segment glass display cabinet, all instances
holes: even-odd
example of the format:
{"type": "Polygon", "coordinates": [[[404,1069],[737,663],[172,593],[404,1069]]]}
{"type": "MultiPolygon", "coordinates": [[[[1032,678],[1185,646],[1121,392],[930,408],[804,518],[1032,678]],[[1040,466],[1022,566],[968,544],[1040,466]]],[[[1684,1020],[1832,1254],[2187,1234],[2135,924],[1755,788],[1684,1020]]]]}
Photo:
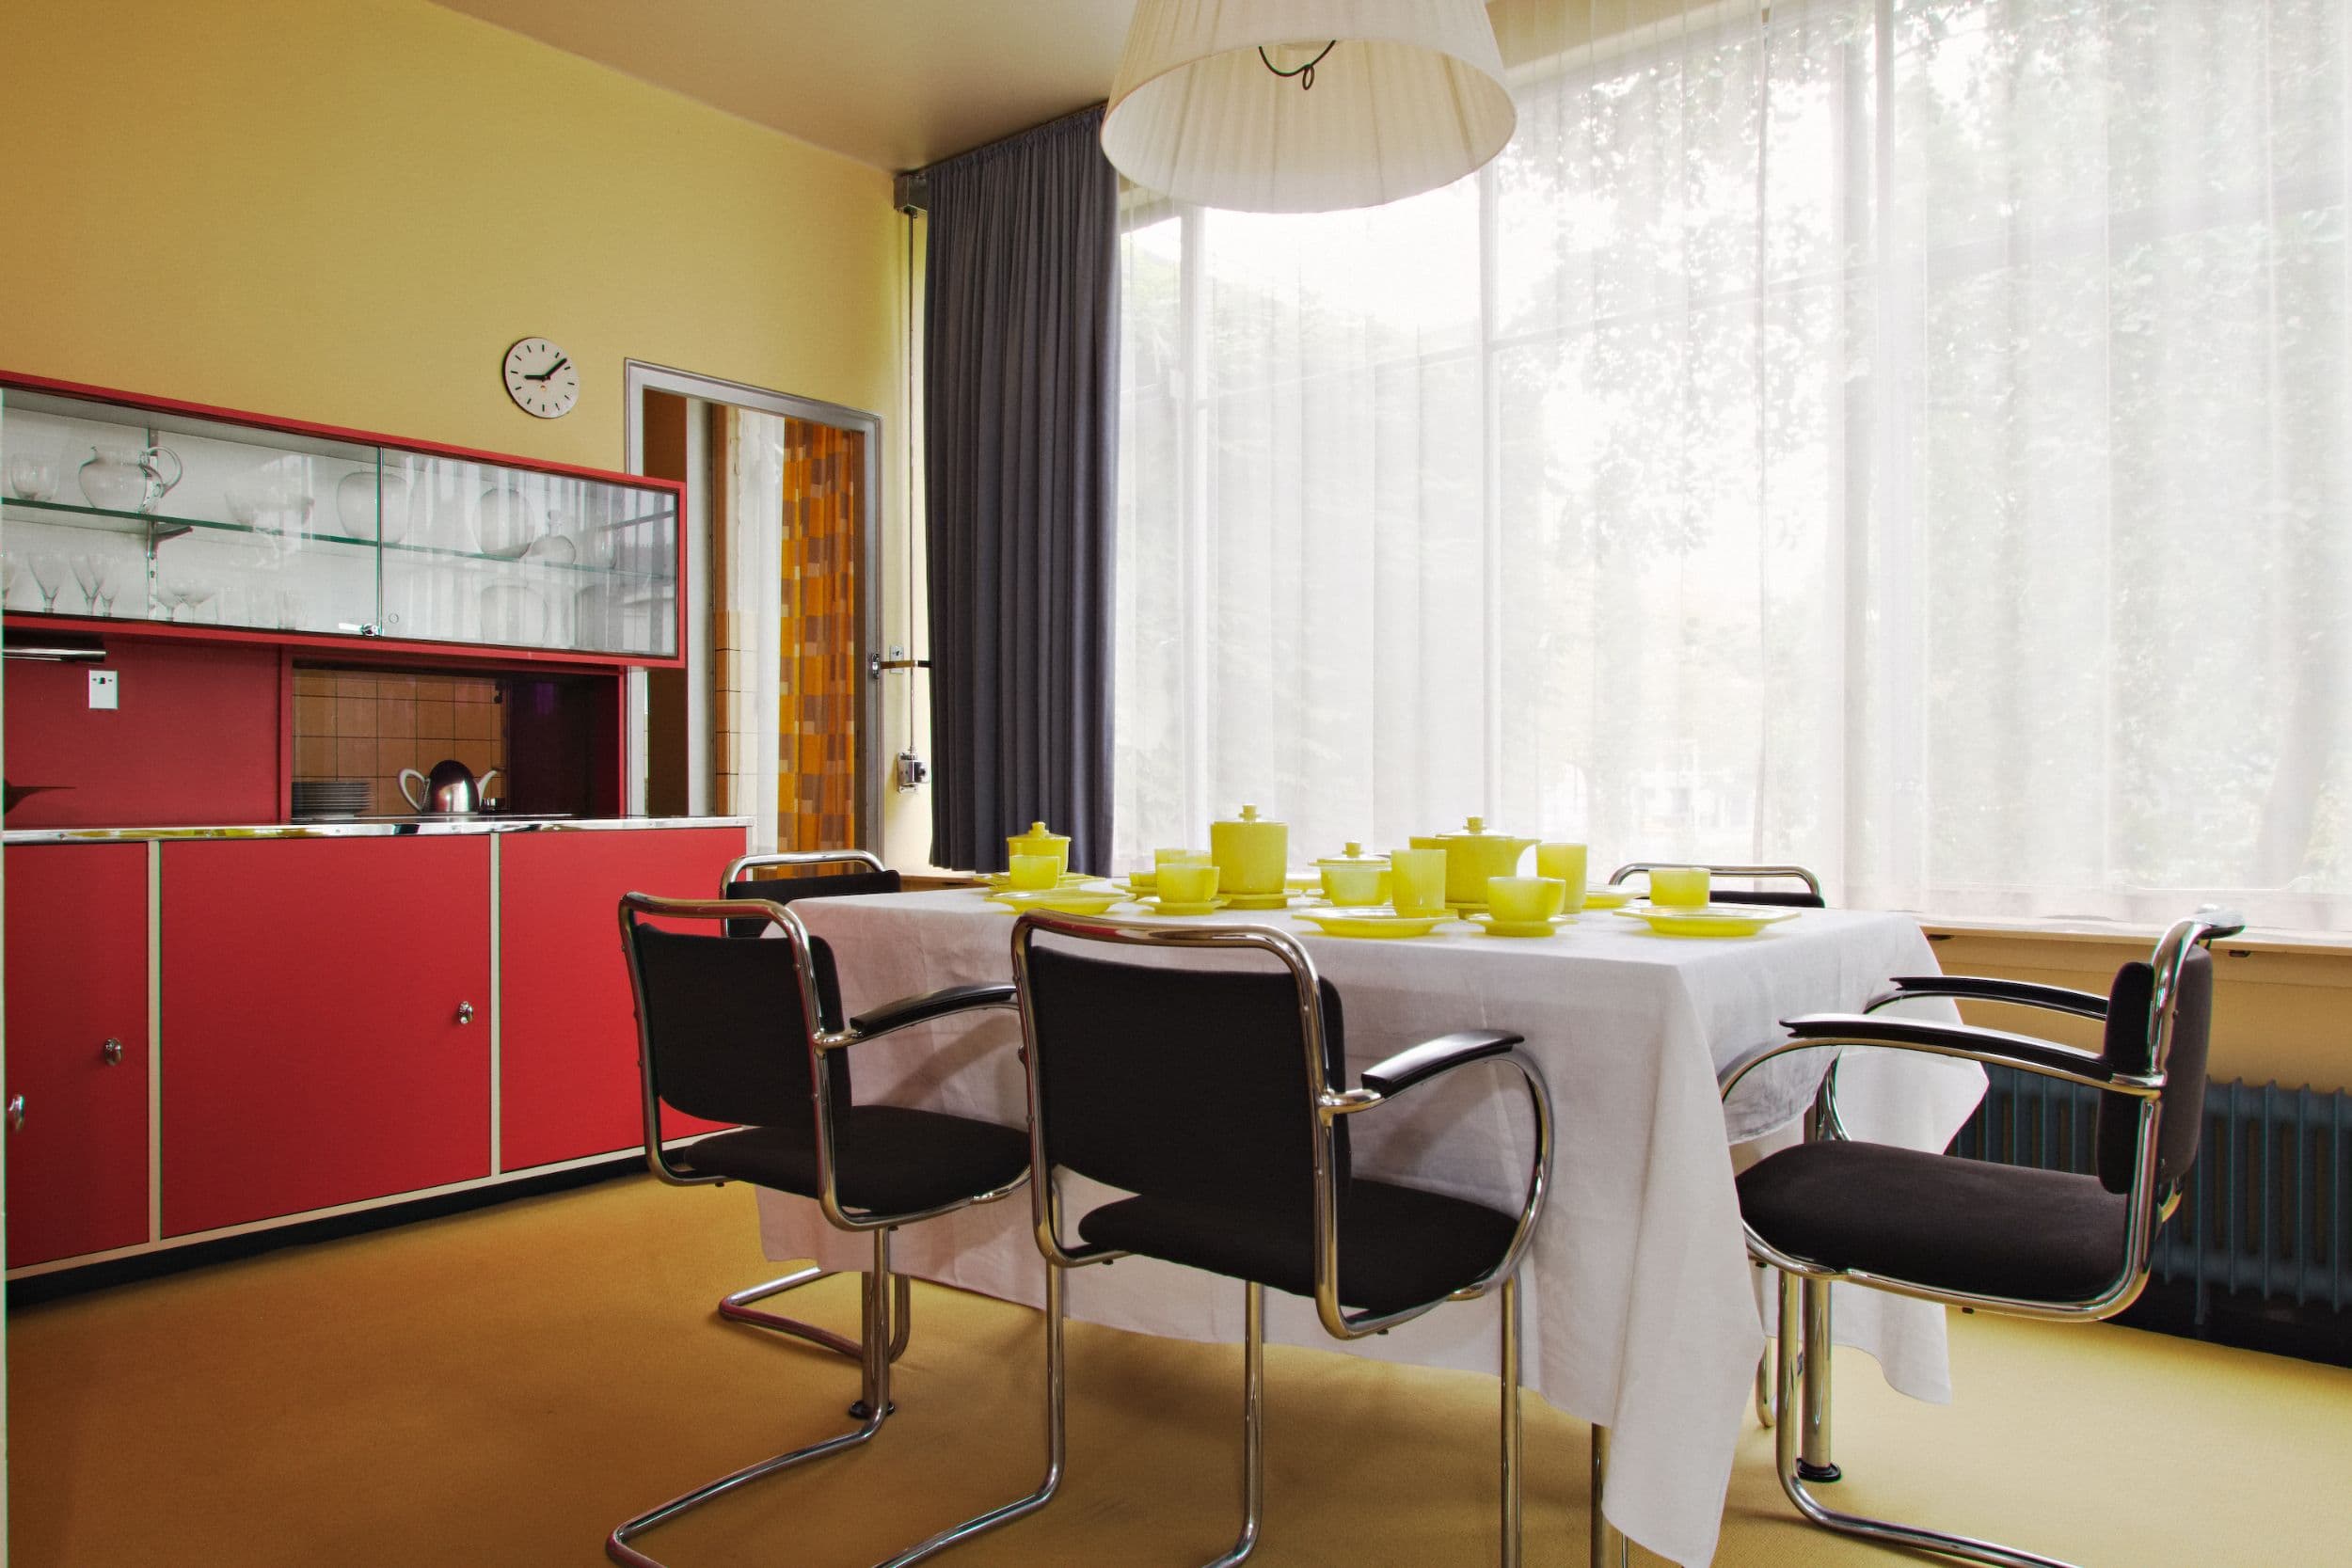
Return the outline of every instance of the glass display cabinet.
{"type": "Polygon", "coordinates": [[[0,563],[6,612],[202,634],[198,627],[293,641],[354,639],[397,643],[481,646],[524,657],[646,665],[681,663],[681,486],[667,481],[558,466],[13,376],[0,378],[0,501],[7,528],[0,563]]]}

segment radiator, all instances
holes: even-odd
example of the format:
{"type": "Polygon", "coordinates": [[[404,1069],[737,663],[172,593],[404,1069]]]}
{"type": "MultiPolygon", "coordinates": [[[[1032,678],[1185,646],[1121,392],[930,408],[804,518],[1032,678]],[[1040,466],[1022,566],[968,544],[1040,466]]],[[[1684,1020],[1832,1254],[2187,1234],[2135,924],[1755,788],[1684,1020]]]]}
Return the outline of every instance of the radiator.
{"type": "MultiPolygon", "coordinates": [[[[2151,1263],[2154,1279],[2194,1283],[2196,1322],[2204,1324],[2213,1290],[2275,1303],[2343,1310],[2352,1298],[2352,1094],[2232,1081],[2208,1085],[2202,1143],[2177,1212],[2159,1234],[2151,1263]]],[[[1951,1153],[2006,1164],[2084,1173],[2091,1171],[2099,1090],[1992,1065],[1984,1101],[1952,1141],[1951,1153]]]]}

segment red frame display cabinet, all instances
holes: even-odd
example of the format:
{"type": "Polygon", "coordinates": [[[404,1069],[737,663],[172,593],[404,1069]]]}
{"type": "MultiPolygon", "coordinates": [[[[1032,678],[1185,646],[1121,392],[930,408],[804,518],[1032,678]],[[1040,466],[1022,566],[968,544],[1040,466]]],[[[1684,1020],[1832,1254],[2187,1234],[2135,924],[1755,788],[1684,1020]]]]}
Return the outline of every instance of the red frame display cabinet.
{"type": "Polygon", "coordinates": [[[474,647],[506,659],[667,668],[685,666],[686,558],[683,483],[0,371],[0,506],[32,564],[8,594],[10,628],[202,639],[421,656],[474,647]],[[84,563],[106,563],[105,587],[85,586],[84,563]]]}

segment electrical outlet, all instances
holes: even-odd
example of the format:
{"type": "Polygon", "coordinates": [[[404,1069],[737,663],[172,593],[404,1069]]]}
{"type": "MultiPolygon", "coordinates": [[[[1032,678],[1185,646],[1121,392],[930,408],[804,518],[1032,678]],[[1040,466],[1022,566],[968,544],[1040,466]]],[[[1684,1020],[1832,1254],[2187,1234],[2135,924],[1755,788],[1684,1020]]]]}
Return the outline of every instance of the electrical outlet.
{"type": "Polygon", "coordinates": [[[90,670],[88,673],[88,708],[95,710],[114,710],[119,708],[119,673],[111,670],[90,670]]]}

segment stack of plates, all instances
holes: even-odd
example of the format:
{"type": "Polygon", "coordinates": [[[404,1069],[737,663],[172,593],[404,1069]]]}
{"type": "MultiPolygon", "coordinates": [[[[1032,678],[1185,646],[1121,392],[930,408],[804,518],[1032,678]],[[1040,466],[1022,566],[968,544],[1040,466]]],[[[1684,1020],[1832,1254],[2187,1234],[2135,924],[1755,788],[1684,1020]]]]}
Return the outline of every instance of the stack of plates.
{"type": "Polygon", "coordinates": [[[308,818],[359,816],[368,810],[370,785],[367,780],[329,779],[296,780],[293,783],[292,804],[295,818],[308,818]]]}

